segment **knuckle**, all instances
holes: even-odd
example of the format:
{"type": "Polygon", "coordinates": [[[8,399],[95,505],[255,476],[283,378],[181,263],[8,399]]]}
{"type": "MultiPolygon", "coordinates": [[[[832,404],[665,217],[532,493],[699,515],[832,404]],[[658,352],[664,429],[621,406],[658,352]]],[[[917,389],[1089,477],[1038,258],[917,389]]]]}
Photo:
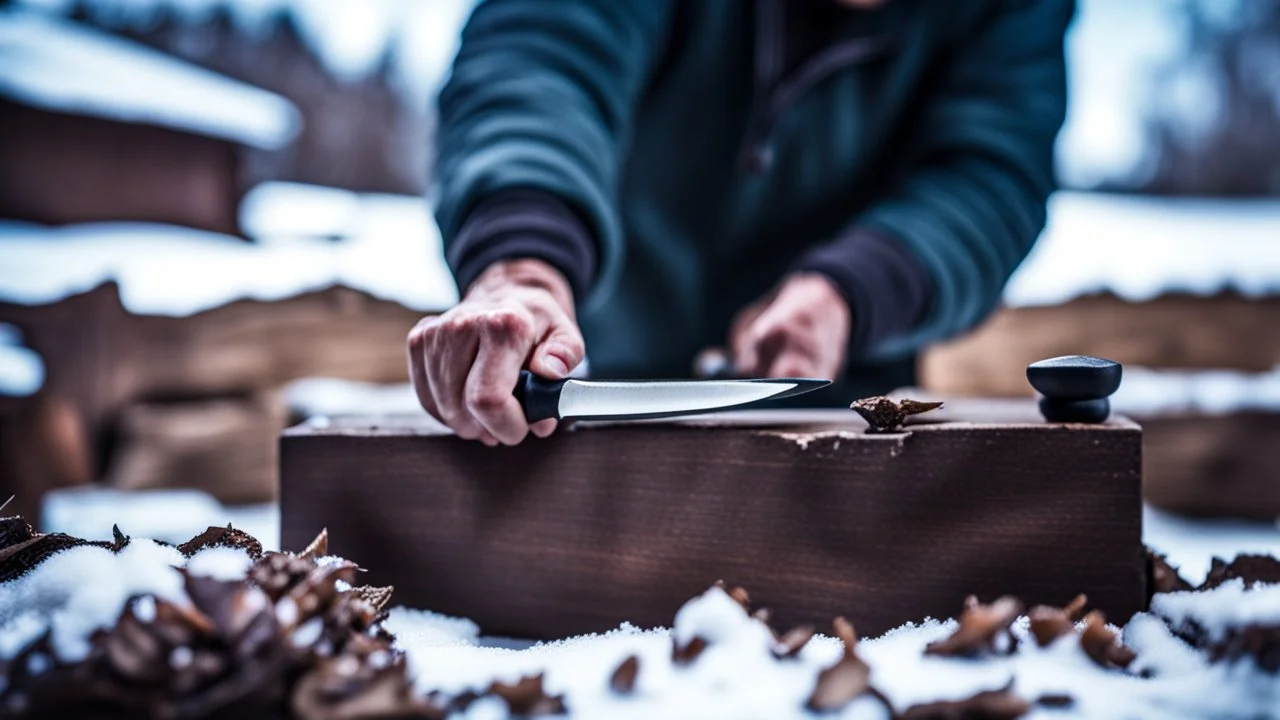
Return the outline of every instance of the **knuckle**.
{"type": "Polygon", "coordinates": [[[468,392],[466,402],[469,410],[478,415],[491,415],[503,409],[507,403],[508,397],[505,393],[491,388],[484,388],[468,392]]]}
{"type": "Polygon", "coordinates": [[[527,314],[514,310],[505,309],[493,311],[485,317],[485,331],[496,338],[518,338],[530,335],[533,331],[533,321],[527,314]]]}

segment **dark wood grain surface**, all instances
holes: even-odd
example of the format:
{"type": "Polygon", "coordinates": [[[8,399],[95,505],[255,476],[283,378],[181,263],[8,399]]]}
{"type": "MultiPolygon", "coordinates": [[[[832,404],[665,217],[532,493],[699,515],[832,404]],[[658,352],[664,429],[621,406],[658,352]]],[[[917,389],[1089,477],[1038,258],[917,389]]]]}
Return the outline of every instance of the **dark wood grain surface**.
{"type": "Polygon", "coordinates": [[[824,627],[839,613],[851,618],[863,634],[877,634],[905,621],[954,615],[970,592],[984,599],[1011,592],[1030,602],[1062,603],[1081,591],[1118,623],[1142,606],[1145,580],[1141,535],[1141,431],[1123,418],[1098,426],[1053,426],[1037,419],[1030,402],[964,402],[897,435],[864,435],[864,423],[849,411],[766,411],[652,423],[583,425],[548,439],[496,450],[449,436],[424,418],[346,418],[288,429],[281,440],[283,546],[299,549],[327,525],[334,550],[370,569],[365,582],[396,585],[396,602],[475,619],[487,633],[544,638],[611,629],[624,620],[644,626],[669,624],[678,606],[719,579],[748,587],[757,604],[772,607],[780,625],[809,621],[824,627]]]}

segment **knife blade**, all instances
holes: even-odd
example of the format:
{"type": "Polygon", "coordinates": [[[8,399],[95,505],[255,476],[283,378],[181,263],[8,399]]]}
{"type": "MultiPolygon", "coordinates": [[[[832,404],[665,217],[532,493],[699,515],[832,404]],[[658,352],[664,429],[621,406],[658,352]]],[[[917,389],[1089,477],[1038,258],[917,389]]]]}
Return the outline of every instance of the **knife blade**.
{"type": "Polygon", "coordinates": [[[714,411],[803,394],[831,384],[828,380],[808,378],[706,380],[602,380],[579,379],[547,380],[524,370],[513,393],[523,407],[527,421],[531,423],[550,418],[607,420],[663,418],[714,411]]]}

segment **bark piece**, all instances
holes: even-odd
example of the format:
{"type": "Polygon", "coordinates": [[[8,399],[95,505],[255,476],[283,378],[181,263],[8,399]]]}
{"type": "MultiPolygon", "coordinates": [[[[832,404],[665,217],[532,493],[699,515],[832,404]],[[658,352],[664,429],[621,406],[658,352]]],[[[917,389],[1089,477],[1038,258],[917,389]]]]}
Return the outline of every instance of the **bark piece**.
{"type": "Polygon", "coordinates": [[[924,413],[942,407],[943,402],[925,402],[908,399],[896,400],[882,396],[856,400],[850,407],[868,423],[868,433],[887,433],[899,430],[909,416],[924,413]]]}
{"type": "Polygon", "coordinates": [[[998,652],[1011,653],[1015,649],[1016,641],[1009,629],[1022,610],[1022,602],[1010,596],[1004,596],[989,605],[980,604],[974,595],[966,599],[965,608],[959,619],[959,626],[949,638],[931,643],[926,647],[925,654],[932,655],[961,656],[971,657],[998,652]],[[997,647],[1001,637],[1009,644],[1004,648],[997,647]]]}

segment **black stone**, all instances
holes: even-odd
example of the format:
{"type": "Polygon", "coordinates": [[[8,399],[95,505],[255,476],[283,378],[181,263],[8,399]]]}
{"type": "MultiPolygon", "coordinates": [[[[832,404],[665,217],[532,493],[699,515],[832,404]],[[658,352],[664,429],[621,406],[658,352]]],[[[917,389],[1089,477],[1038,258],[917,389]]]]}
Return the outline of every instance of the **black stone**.
{"type": "Polygon", "coordinates": [[[1108,397],[1118,389],[1122,375],[1122,365],[1113,361],[1096,357],[1076,355],[1052,358],[1030,364],[1027,368],[1027,378],[1032,387],[1048,398],[1069,401],[1102,399],[1108,397]]]}
{"type": "Polygon", "coordinates": [[[1039,408],[1043,417],[1049,422],[1064,423],[1100,423],[1106,420],[1110,414],[1110,404],[1108,399],[1104,398],[1092,400],[1058,400],[1046,397],[1039,400],[1039,408]]]}

